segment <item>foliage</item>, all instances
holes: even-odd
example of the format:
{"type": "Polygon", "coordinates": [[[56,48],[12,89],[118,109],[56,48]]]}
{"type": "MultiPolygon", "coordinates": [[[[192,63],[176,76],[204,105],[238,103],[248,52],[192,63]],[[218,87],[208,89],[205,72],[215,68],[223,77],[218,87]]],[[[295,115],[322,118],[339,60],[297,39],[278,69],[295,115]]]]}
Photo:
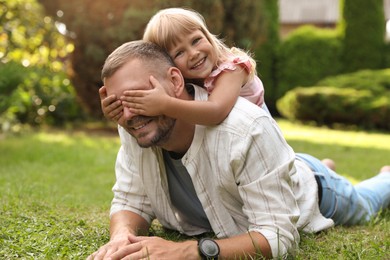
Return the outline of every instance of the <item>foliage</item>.
{"type": "Polygon", "coordinates": [[[327,76],[338,74],[341,70],[342,65],[340,61],[341,49],[341,41],[336,31],[327,29],[319,29],[312,26],[303,26],[293,32],[281,43],[278,55],[277,74],[278,81],[277,98],[281,97],[285,93],[290,89],[298,85],[303,86],[309,86],[315,83],[319,80],[327,76]]]}
{"type": "Polygon", "coordinates": [[[277,107],[282,115],[292,120],[314,121],[320,124],[324,124],[331,125],[335,123],[354,125],[367,128],[376,128],[390,130],[390,69],[376,71],[363,71],[327,78],[319,82],[315,86],[303,88],[299,87],[289,91],[285,96],[278,100],[277,107]]]}
{"type": "Polygon", "coordinates": [[[276,114],[276,110],[275,105],[277,98],[276,93],[277,95],[277,78],[275,74],[276,73],[275,69],[277,61],[277,50],[280,43],[279,32],[279,24],[278,5],[277,1],[273,1],[265,0],[263,3],[263,20],[262,24],[264,28],[262,31],[262,41],[260,45],[255,52],[255,57],[258,63],[257,72],[258,70],[258,75],[261,79],[263,83],[265,90],[265,97],[266,103],[268,107],[272,114],[276,114]]]}
{"type": "Polygon", "coordinates": [[[67,42],[63,36],[59,32],[54,21],[50,17],[44,16],[41,6],[34,0],[5,0],[0,5],[4,12],[0,17],[0,62],[5,63],[12,61],[19,62],[25,66],[46,66],[54,71],[58,71],[68,69],[63,65],[69,65],[65,63],[67,55],[72,51],[73,46],[67,42]]]}
{"type": "Polygon", "coordinates": [[[356,89],[363,90],[368,89],[376,95],[378,96],[382,94],[386,91],[390,91],[390,67],[389,69],[377,70],[362,70],[357,72],[328,77],[323,79],[316,83],[316,85],[323,86],[334,86],[339,88],[348,87],[352,87],[356,89]]]}
{"type": "Polygon", "coordinates": [[[61,126],[70,121],[74,122],[84,117],[74,98],[74,90],[69,81],[64,73],[54,73],[46,69],[38,68],[26,68],[23,82],[18,85],[18,86],[8,98],[10,104],[6,110],[0,115],[0,124],[2,127],[2,131],[19,131],[22,125],[27,124],[31,126],[45,125],[45,124],[57,126],[61,126]]]}
{"type": "Polygon", "coordinates": [[[386,68],[390,68],[390,42],[389,42],[385,45],[384,60],[384,67],[386,68]]]}
{"type": "Polygon", "coordinates": [[[383,68],[383,54],[385,45],[384,41],[385,35],[385,26],[384,5],[383,0],[370,1],[362,0],[343,0],[341,5],[342,17],[341,27],[343,27],[344,36],[343,45],[343,56],[344,72],[351,72],[363,69],[378,69],[383,68]]]}
{"type": "Polygon", "coordinates": [[[277,80],[277,90],[276,97],[279,98],[284,95],[287,91],[297,86],[311,86],[324,77],[330,76],[347,72],[352,72],[363,69],[377,69],[389,67],[388,56],[384,40],[385,30],[384,7],[383,0],[379,1],[351,0],[342,0],[340,3],[340,20],[336,30],[332,30],[316,29],[313,27],[302,26],[292,33],[281,43],[277,59],[277,64],[275,76],[277,80]]]}
{"type": "Polygon", "coordinates": [[[73,49],[73,45],[69,44],[57,28],[57,24],[49,17],[45,17],[41,6],[34,0],[5,0],[0,6],[6,12],[0,16],[0,36],[2,40],[0,46],[0,123],[1,131],[19,131],[22,124],[29,124],[33,125],[48,124],[61,125],[78,117],[83,118],[75,97],[73,87],[65,74],[69,72],[69,64],[66,57],[73,49]]]}
{"type": "MultiPolygon", "coordinates": [[[[97,128],[88,128],[85,132],[46,131],[10,136],[1,140],[0,153],[0,205],[0,255],[5,259],[84,259],[109,239],[108,224],[108,213],[112,196],[111,188],[115,179],[114,172],[115,159],[120,143],[117,135],[98,134],[97,128]]],[[[347,172],[349,178],[359,180],[373,176],[381,166],[387,163],[390,156],[389,146],[390,136],[386,133],[340,131],[324,128],[317,128],[304,125],[293,124],[284,120],[277,121],[291,146],[297,151],[304,151],[320,158],[331,155],[336,161],[339,172],[347,172]]],[[[356,259],[358,254],[365,259],[389,259],[389,239],[388,233],[390,222],[390,214],[385,214],[366,226],[347,228],[338,227],[319,234],[302,234],[300,248],[295,259],[337,259],[344,256],[348,259],[356,259]]],[[[153,234],[173,240],[189,239],[176,232],[169,232],[158,227],[153,227],[153,234]]]]}
{"type": "Polygon", "coordinates": [[[23,82],[25,72],[25,68],[21,64],[14,62],[10,62],[5,64],[0,63],[0,115],[11,105],[11,101],[9,97],[13,92],[17,86],[23,82]]]}

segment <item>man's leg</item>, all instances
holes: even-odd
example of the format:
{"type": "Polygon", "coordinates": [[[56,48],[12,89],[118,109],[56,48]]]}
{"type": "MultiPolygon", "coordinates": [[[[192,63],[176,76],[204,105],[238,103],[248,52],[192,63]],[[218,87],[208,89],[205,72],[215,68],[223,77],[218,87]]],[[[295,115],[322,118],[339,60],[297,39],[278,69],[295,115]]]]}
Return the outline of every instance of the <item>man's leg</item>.
{"type": "Polygon", "coordinates": [[[389,206],[390,202],[390,172],[385,172],[389,168],[383,167],[384,171],[376,176],[362,182],[354,187],[346,178],[339,175],[327,167],[317,159],[307,154],[297,154],[297,157],[306,163],[312,169],[320,183],[322,190],[322,197],[320,205],[320,211],[325,217],[333,219],[336,225],[352,225],[367,222],[378,213],[381,209],[389,206]]]}

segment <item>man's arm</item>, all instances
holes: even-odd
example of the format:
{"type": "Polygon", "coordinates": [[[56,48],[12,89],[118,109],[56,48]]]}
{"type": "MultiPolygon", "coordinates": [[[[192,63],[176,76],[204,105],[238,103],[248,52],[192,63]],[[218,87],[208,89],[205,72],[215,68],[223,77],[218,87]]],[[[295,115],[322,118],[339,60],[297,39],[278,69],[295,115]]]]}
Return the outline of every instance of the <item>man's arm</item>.
{"type": "Polygon", "coordinates": [[[116,213],[112,215],[110,222],[110,241],[118,237],[122,237],[122,234],[126,234],[126,240],[129,233],[134,235],[138,235],[147,234],[149,226],[148,222],[144,218],[137,214],[132,212],[123,210],[116,213]]]}
{"type": "Polygon", "coordinates": [[[144,218],[137,214],[132,212],[123,210],[116,213],[111,216],[110,225],[110,241],[106,244],[99,248],[99,250],[90,255],[87,259],[103,259],[108,257],[117,252],[125,247],[130,244],[128,237],[130,235],[146,234],[148,230],[149,226],[148,222],[144,218]]]}
{"type": "Polygon", "coordinates": [[[220,248],[220,259],[245,259],[250,256],[254,257],[258,257],[271,258],[272,256],[271,249],[269,244],[267,240],[264,236],[257,232],[250,232],[243,234],[229,238],[218,240],[216,240],[220,248]]]}
{"type": "MultiPolygon", "coordinates": [[[[174,242],[163,239],[159,237],[150,237],[129,235],[129,239],[130,243],[111,256],[113,260],[127,257],[130,259],[141,259],[145,258],[152,259],[181,259],[196,260],[200,259],[198,247],[198,242],[195,240],[190,240],[182,242],[174,242]]],[[[250,232],[230,238],[215,240],[218,244],[220,249],[219,259],[234,259],[259,258],[263,257],[268,258],[272,258],[271,249],[265,237],[256,232],[250,232]]]]}

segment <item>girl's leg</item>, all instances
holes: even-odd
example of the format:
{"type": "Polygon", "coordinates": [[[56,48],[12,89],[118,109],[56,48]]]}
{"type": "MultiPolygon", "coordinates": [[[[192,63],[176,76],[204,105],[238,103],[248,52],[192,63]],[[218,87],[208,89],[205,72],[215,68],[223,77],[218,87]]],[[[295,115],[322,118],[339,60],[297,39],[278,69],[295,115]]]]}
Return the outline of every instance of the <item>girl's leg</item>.
{"type": "Polygon", "coordinates": [[[327,167],[317,159],[307,154],[297,154],[297,158],[307,163],[319,180],[322,188],[322,199],[320,205],[320,211],[325,217],[333,219],[337,225],[352,225],[367,222],[383,208],[389,207],[390,201],[390,172],[383,172],[372,178],[362,182],[354,186],[345,178],[339,175],[327,167]]]}

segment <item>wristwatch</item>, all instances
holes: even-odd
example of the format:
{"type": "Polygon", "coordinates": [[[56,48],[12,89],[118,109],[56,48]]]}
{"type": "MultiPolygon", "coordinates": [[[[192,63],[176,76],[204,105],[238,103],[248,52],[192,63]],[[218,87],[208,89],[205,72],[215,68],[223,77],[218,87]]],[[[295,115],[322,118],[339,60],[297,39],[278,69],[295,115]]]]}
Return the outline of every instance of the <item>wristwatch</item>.
{"type": "Polygon", "coordinates": [[[208,238],[203,238],[198,241],[198,245],[199,253],[201,257],[202,260],[217,260],[219,255],[220,251],[218,244],[212,239],[208,238]]]}

